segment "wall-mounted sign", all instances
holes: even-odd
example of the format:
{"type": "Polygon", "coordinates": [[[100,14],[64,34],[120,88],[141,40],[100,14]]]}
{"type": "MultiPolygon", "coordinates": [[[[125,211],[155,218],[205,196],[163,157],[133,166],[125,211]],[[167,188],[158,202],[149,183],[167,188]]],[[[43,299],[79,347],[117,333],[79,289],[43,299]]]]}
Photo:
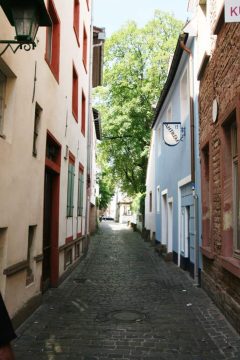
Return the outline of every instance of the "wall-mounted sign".
{"type": "Polygon", "coordinates": [[[166,144],[170,146],[174,146],[176,145],[180,142],[181,138],[181,123],[179,122],[164,122],[163,125],[163,139],[166,144]]]}
{"type": "Polygon", "coordinates": [[[240,22],[240,0],[225,0],[225,22],[240,22]]]}
{"type": "Polygon", "coordinates": [[[213,100],[212,109],[212,119],[214,123],[217,121],[218,115],[218,103],[217,99],[215,99],[213,100]]]}

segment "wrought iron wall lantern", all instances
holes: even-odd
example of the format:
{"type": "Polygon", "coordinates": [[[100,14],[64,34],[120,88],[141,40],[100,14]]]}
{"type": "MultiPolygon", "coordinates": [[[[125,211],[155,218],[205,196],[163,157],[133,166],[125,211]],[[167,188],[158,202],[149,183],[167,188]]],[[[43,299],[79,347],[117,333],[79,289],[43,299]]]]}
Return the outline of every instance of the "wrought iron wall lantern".
{"type": "Polygon", "coordinates": [[[15,40],[0,40],[0,44],[7,44],[1,53],[0,51],[0,56],[2,56],[9,47],[15,54],[18,49],[23,49],[27,51],[35,48],[36,44],[35,40],[36,36],[39,26],[52,26],[51,18],[48,13],[45,5],[44,0],[0,0],[0,4],[7,18],[11,25],[15,27],[16,37],[15,35],[15,40]]]}

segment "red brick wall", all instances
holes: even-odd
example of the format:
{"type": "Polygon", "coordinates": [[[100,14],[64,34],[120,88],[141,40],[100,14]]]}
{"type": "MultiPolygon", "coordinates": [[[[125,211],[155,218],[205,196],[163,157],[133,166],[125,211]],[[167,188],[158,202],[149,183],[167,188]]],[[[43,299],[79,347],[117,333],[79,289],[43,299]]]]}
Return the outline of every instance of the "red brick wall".
{"type": "MultiPolygon", "coordinates": [[[[227,232],[223,220],[228,210],[226,196],[229,203],[232,196],[224,181],[231,162],[226,159],[226,141],[223,124],[231,112],[235,109],[237,114],[238,138],[240,139],[240,63],[240,24],[224,24],[221,30],[217,37],[215,49],[212,54],[201,81],[199,99],[200,131],[200,141],[202,173],[202,192],[206,193],[208,185],[205,180],[206,174],[204,162],[204,150],[209,145],[209,209],[206,209],[207,202],[205,198],[203,205],[203,231],[206,227],[206,222],[210,224],[209,236],[210,240],[203,238],[203,245],[206,247],[203,250],[203,265],[202,280],[203,286],[218,305],[224,312],[235,327],[240,333],[240,260],[233,258],[233,263],[226,267],[223,257],[230,256],[232,240],[232,231],[231,227],[227,232]],[[216,97],[219,105],[219,111],[217,123],[213,123],[212,118],[212,103],[216,97]]],[[[202,237],[206,237],[206,230],[202,237]]],[[[230,223],[231,221],[231,210],[230,213],[230,223]]]]}

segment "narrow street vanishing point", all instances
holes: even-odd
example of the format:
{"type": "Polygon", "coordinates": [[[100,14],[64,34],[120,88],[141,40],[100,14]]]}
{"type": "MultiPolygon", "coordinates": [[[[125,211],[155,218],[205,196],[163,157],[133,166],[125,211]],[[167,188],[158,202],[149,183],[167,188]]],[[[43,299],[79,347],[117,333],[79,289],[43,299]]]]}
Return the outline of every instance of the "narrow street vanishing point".
{"type": "Polygon", "coordinates": [[[49,290],[44,296],[43,304],[18,330],[18,339],[13,343],[17,360],[69,359],[76,360],[132,359],[201,360],[240,359],[240,338],[201,288],[194,286],[193,280],[182,270],[172,263],[165,262],[149,243],[144,242],[139,234],[126,226],[107,221],[101,224],[98,233],[92,238],[88,254],[67,280],[59,288],[49,290]]]}

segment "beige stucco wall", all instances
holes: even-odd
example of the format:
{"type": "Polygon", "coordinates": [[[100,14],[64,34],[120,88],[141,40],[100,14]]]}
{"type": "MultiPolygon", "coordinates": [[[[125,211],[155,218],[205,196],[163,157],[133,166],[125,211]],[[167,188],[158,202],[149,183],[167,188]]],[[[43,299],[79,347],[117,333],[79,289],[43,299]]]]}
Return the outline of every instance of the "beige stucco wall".
{"type": "MultiPolygon", "coordinates": [[[[68,160],[64,160],[66,144],[75,157],[75,174],[77,175],[79,162],[83,163],[86,184],[87,123],[85,138],[81,132],[81,100],[83,88],[86,98],[86,104],[88,104],[89,82],[89,73],[85,71],[82,61],[82,55],[83,21],[88,35],[88,63],[89,61],[91,8],[88,12],[86,1],[81,2],[80,17],[80,37],[81,47],[78,46],[73,28],[73,0],[54,0],[56,8],[61,23],[60,67],[59,84],[55,79],[49,67],[44,58],[45,53],[46,29],[40,28],[37,35],[38,43],[37,48],[31,52],[19,51],[14,55],[9,49],[2,57],[4,63],[0,62],[0,69],[7,65],[12,73],[12,77],[8,77],[5,112],[4,117],[4,131],[5,139],[0,137],[0,228],[7,228],[5,242],[0,230],[0,241],[4,241],[0,255],[0,270],[27,259],[28,227],[37,224],[34,248],[34,256],[42,254],[43,219],[44,182],[46,135],[48,129],[62,146],[60,184],[59,238],[59,246],[64,244],[67,237],[71,236],[75,239],[78,231],[77,224],[81,222],[77,217],[75,206],[73,219],[66,219],[68,160]],[[77,124],[72,114],[72,70],[73,62],[78,73],[79,85],[79,120],[77,124]],[[40,124],[40,130],[38,138],[38,153],[37,158],[32,156],[35,105],[36,101],[43,109],[40,124]],[[35,99],[32,103],[35,65],[37,64],[35,99]],[[68,125],[66,134],[66,117],[68,125]]],[[[34,265],[34,281],[31,285],[26,287],[26,270],[9,277],[1,274],[0,279],[0,287],[11,315],[15,314],[29,299],[40,292],[41,262],[34,265]]],[[[6,20],[4,13],[0,10],[0,39],[13,38],[14,32],[6,20]]],[[[77,203],[77,176],[75,176],[74,197],[74,203],[77,203]]],[[[59,264],[60,275],[64,272],[63,252],[59,264]]],[[[84,185],[84,205],[86,200],[86,189],[84,185]]],[[[86,111],[86,122],[88,118],[88,111],[86,111]]],[[[84,225],[81,232],[84,234],[84,225]]]]}

